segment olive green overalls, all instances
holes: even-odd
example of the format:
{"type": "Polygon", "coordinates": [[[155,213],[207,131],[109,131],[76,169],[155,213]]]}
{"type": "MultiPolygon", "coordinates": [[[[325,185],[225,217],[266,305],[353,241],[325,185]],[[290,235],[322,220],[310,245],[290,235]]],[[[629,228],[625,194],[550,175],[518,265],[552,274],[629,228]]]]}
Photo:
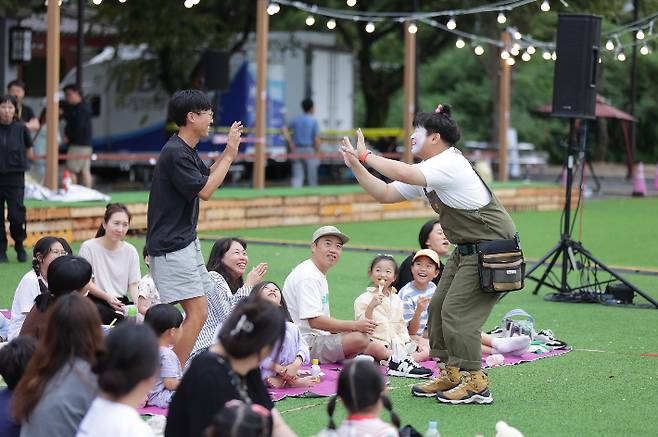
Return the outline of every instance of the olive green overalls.
{"type": "Polygon", "coordinates": [[[428,307],[428,327],[430,347],[430,355],[438,358],[449,366],[454,366],[464,370],[477,370],[481,368],[481,328],[486,321],[494,305],[501,296],[497,293],[488,293],[481,290],[477,263],[478,257],[475,243],[482,241],[514,238],[516,229],[511,217],[484,181],[482,181],[492,197],[487,205],[475,210],[465,210],[452,208],[442,203],[435,191],[425,193],[432,207],[439,215],[440,222],[444,232],[449,241],[458,245],[445,265],[440,281],[428,307]]]}

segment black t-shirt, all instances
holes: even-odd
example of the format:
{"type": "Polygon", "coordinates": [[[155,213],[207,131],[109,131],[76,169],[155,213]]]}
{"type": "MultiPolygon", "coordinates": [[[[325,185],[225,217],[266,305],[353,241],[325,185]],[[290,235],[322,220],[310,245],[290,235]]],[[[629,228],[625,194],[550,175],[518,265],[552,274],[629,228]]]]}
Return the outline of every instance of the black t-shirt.
{"type": "Polygon", "coordinates": [[[27,154],[27,150],[33,146],[32,140],[29,132],[24,123],[15,121],[7,125],[0,123],[0,182],[4,185],[15,185],[24,186],[24,177],[23,173],[28,169],[29,165],[27,154]]]}
{"type": "MultiPolygon", "coordinates": [[[[411,271],[412,260],[415,253],[410,255],[400,264],[398,276],[397,280],[392,284],[397,290],[399,290],[414,279],[413,278],[411,271]]],[[[439,274],[433,281],[437,286],[440,279],[443,269],[444,265],[440,262],[439,269],[439,274]]]]}
{"type": "Polygon", "coordinates": [[[175,133],[163,147],[154,171],[148,206],[147,246],[149,255],[154,256],[159,256],[182,249],[196,239],[196,230],[199,212],[199,199],[198,194],[207,182],[210,170],[201,159],[198,154],[196,148],[190,147],[175,133]]]}
{"type": "MultiPolygon", "coordinates": [[[[208,351],[195,358],[183,378],[170,404],[165,433],[165,437],[201,437],[213,418],[228,401],[235,399],[241,400],[237,389],[231,384],[226,367],[217,360],[217,354],[208,351]]],[[[243,377],[251,401],[270,410],[275,407],[263,382],[260,370],[256,368],[243,377]]]]}
{"type": "Polygon", "coordinates": [[[64,117],[66,121],[65,132],[69,145],[84,145],[91,146],[92,142],[92,114],[91,110],[87,104],[83,102],[75,105],[68,105],[64,106],[64,117]]]}
{"type": "Polygon", "coordinates": [[[28,122],[34,118],[36,117],[34,112],[32,108],[28,105],[22,104],[20,110],[20,119],[24,122],[28,122]]]}

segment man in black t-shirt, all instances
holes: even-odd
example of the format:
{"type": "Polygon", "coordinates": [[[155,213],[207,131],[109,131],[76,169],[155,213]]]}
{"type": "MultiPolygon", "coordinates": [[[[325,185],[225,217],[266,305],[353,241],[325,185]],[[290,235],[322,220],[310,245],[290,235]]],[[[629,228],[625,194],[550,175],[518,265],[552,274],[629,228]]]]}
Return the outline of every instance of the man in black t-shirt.
{"type": "Polygon", "coordinates": [[[40,124],[32,108],[24,103],[24,98],[26,93],[25,89],[25,85],[23,81],[17,79],[10,82],[7,86],[7,90],[8,94],[16,98],[18,105],[18,118],[23,121],[30,132],[34,134],[40,129],[40,124]]]}
{"type": "Polygon", "coordinates": [[[216,189],[222,184],[231,164],[237,155],[242,127],[241,122],[234,122],[230,129],[226,148],[209,169],[197,154],[196,147],[199,141],[209,135],[209,128],[213,121],[211,102],[205,94],[197,90],[183,90],[174,94],[169,103],[169,115],[180,128],[164,145],[155,168],[148,204],[147,250],[151,260],[151,273],[163,303],[180,303],[186,314],[182,338],[174,349],[181,362],[186,362],[207,316],[207,299],[205,293],[212,289],[212,284],[206,269],[196,231],[199,212],[199,199],[209,200],[216,189]]]}
{"type": "Polygon", "coordinates": [[[63,106],[63,114],[66,121],[65,134],[64,142],[68,145],[67,150],[67,154],[73,156],[67,159],[66,165],[71,174],[71,178],[74,185],[78,180],[78,175],[80,175],[84,186],[91,188],[92,184],[91,165],[91,156],[93,152],[92,143],[92,112],[88,105],[83,101],[82,91],[76,85],[70,84],[64,87],[64,91],[67,105],[63,106]]]}

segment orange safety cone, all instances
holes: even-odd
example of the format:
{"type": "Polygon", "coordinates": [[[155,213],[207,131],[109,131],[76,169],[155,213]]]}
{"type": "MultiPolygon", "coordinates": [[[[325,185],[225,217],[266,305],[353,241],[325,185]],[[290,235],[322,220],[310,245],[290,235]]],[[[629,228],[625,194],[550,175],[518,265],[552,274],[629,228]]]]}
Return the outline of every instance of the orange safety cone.
{"type": "Polygon", "coordinates": [[[647,194],[647,190],[645,178],[644,166],[642,162],[639,162],[636,167],[636,170],[634,175],[633,186],[633,191],[632,196],[637,197],[642,197],[647,194]]]}
{"type": "Polygon", "coordinates": [[[653,184],[653,189],[656,191],[658,191],[658,164],[657,162],[655,176],[653,184]]]}

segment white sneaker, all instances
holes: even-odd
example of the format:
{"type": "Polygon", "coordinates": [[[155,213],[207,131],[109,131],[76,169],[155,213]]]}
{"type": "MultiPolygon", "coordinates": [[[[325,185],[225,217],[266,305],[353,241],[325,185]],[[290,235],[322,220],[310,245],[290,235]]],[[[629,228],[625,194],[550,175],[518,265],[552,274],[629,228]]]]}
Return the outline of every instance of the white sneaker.
{"type": "Polygon", "coordinates": [[[389,366],[388,374],[392,376],[415,378],[426,378],[432,376],[432,370],[421,366],[408,356],[402,359],[391,357],[389,361],[389,366]]]}

